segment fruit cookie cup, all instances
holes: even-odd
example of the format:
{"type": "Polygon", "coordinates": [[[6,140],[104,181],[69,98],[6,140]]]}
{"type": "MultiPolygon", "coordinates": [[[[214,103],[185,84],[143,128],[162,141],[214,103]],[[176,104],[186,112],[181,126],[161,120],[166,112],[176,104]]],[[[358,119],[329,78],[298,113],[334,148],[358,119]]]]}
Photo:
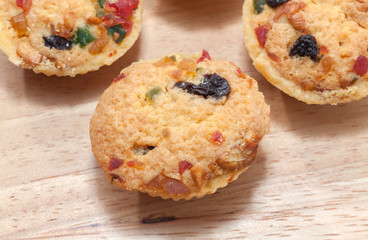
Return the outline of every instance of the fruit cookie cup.
{"type": "Polygon", "coordinates": [[[202,56],[198,54],[188,56],[181,54],[172,54],[159,59],[134,63],[122,71],[121,75],[115,79],[113,84],[102,94],[90,124],[90,133],[93,153],[106,175],[108,181],[116,186],[131,190],[136,190],[166,199],[171,198],[175,200],[197,198],[213,193],[218,189],[237,179],[239,175],[247,169],[249,165],[256,157],[258,143],[269,130],[269,121],[270,108],[265,102],[262,94],[258,90],[257,82],[243,73],[236,65],[230,62],[212,60],[205,50],[202,56]]]}
{"type": "Polygon", "coordinates": [[[102,66],[111,64],[120,57],[131,47],[138,37],[141,26],[143,0],[120,0],[116,1],[104,0],[83,0],[79,1],[65,0],[61,1],[53,0],[5,0],[0,2],[1,11],[0,16],[0,47],[4,53],[8,55],[11,62],[24,68],[32,69],[37,73],[43,73],[47,75],[68,76],[74,76],[98,69],[102,66]]]}
{"type": "Polygon", "coordinates": [[[255,66],[265,77],[271,83],[289,95],[309,104],[336,104],[360,99],[368,95],[368,52],[367,48],[368,32],[368,3],[350,0],[344,1],[325,1],[297,0],[251,0],[245,2],[243,8],[243,20],[246,46],[255,66]]]}

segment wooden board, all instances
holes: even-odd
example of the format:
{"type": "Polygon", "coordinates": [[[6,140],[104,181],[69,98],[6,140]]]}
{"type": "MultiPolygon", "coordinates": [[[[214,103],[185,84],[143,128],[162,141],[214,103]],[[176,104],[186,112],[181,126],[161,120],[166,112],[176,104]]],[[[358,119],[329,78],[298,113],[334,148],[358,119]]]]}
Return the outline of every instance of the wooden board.
{"type": "Polygon", "coordinates": [[[242,0],[146,0],[143,29],[139,40],[125,56],[111,66],[92,73],[74,78],[45,77],[12,65],[4,54],[0,55],[0,225],[0,239],[42,239],[47,238],[92,239],[112,238],[135,239],[237,239],[368,239],[368,99],[336,106],[309,106],[285,95],[265,81],[253,67],[244,46],[241,19],[242,0]],[[272,110],[272,130],[261,143],[258,159],[240,179],[213,195],[197,200],[175,202],[117,189],[106,182],[103,174],[91,152],[89,136],[89,121],[99,97],[123,68],[135,60],[156,58],[171,52],[199,52],[206,48],[214,58],[233,61],[258,81],[272,110]],[[142,220],[169,216],[172,221],[151,224],[142,224],[142,220]]]}

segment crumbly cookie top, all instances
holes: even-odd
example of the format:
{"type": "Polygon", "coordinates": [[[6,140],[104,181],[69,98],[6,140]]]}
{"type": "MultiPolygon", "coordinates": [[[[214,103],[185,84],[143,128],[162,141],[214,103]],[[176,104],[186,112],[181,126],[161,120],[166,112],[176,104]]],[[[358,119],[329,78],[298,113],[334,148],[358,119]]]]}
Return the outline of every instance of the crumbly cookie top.
{"type": "Polygon", "coordinates": [[[91,137],[93,149],[96,158],[114,184],[122,184],[124,188],[165,194],[174,199],[208,192],[212,181],[230,173],[245,169],[255,156],[257,144],[265,133],[269,132],[269,108],[264,101],[263,95],[259,92],[256,81],[248,77],[234,64],[224,61],[211,60],[205,51],[202,57],[197,55],[187,56],[180,54],[169,55],[159,60],[138,62],[125,69],[110,87],[102,95],[91,122],[91,137]]]}
{"type": "Polygon", "coordinates": [[[359,82],[368,80],[368,2],[364,0],[327,0],[323,1],[301,0],[278,1],[274,0],[252,0],[254,9],[251,23],[260,46],[266,53],[274,68],[278,70],[283,77],[296,83],[304,90],[326,92],[334,90],[345,89],[359,82]]]}
{"type": "Polygon", "coordinates": [[[45,64],[58,75],[75,75],[76,73],[89,71],[77,68],[87,63],[91,66],[100,64],[104,64],[105,59],[112,58],[118,53],[117,49],[125,46],[124,39],[131,34],[137,16],[136,12],[140,4],[140,0],[83,0],[79,1],[69,0],[7,0],[0,3],[1,10],[0,19],[1,23],[0,28],[4,35],[1,44],[4,51],[9,55],[11,59],[18,58],[18,63],[27,68],[37,68],[45,64]],[[15,57],[8,53],[15,50],[15,57]]]}

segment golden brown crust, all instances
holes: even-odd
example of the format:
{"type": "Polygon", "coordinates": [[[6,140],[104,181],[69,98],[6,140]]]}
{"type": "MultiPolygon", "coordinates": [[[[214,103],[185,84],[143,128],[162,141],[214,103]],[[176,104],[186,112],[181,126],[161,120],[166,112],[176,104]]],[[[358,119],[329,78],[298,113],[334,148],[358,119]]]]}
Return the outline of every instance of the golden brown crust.
{"type": "Polygon", "coordinates": [[[244,2],[243,11],[243,19],[246,47],[255,67],[263,74],[268,81],[289,95],[309,104],[335,104],[358,100],[368,95],[368,73],[361,76],[354,70],[354,64],[361,55],[368,56],[367,47],[361,42],[366,42],[368,38],[367,20],[363,17],[368,15],[364,9],[367,4],[356,1],[322,1],[316,2],[309,0],[292,0],[274,9],[266,5],[263,12],[258,14],[254,11],[253,0],[244,2]],[[312,35],[316,38],[320,52],[315,60],[308,57],[289,56],[289,51],[299,37],[307,34],[312,35]],[[259,43],[255,30],[258,27],[264,25],[268,27],[267,39],[263,48],[259,43]]]}
{"type": "Polygon", "coordinates": [[[91,120],[90,131],[93,153],[106,174],[107,179],[115,185],[130,190],[136,190],[164,198],[181,199],[188,199],[214,193],[217,188],[223,187],[238,177],[256,157],[257,144],[269,130],[269,116],[270,110],[258,88],[256,81],[242,74],[234,64],[223,61],[206,60],[196,64],[199,55],[185,56],[181,54],[173,54],[158,60],[137,62],[122,71],[122,79],[112,84],[101,97],[95,112],[91,120]],[[218,99],[190,94],[183,90],[173,86],[179,81],[200,82],[204,74],[218,74],[229,81],[231,88],[230,96],[218,99]],[[157,92],[151,99],[147,93],[152,90],[157,92]],[[171,59],[177,59],[174,63],[171,59]],[[159,87],[162,91],[156,91],[159,87]]]}
{"type": "Polygon", "coordinates": [[[84,74],[90,71],[94,71],[105,65],[110,65],[124,54],[134,43],[138,37],[141,27],[143,8],[143,0],[140,0],[139,6],[134,12],[130,19],[133,23],[132,31],[125,37],[121,43],[117,44],[112,37],[108,37],[105,27],[100,27],[97,22],[90,19],[95,17],[99,8],[97,0],[88,0],[78,1],[66,0],[62,1],[50,0],[32,0],[32,5],[30,9],[24,12],[28,30],[25,34],[22,25],[17,28],[13,20],[22,17],[23,9],[17,6],[15,0],[0,1],[0,30],[1,34],[0,43],[0,47],[3,52],[9,56],[9,60],[13,63],[24,68],[31,69],[37,73],[43,73],[47,75],[68,76],[74,76],[78,74],[84,74]],[[49,36],[53,33],[70,38],[70,29],[74,35],[77,29],[86,26],[87,23],[91,32],[97,40],[82,48],[79,45],[73,46],[71,50],[58,50],[54,48],[51,49],[45,46],[43,37],[49,36]],[[18,46],[23,42],[27,42],[27,52],[20,52],[18,46]],[[41,60],[36,63],[32,61],[37,55],[42,56],[41,60]],[[94,48],[89,48],[94,44],[94,48]]]}

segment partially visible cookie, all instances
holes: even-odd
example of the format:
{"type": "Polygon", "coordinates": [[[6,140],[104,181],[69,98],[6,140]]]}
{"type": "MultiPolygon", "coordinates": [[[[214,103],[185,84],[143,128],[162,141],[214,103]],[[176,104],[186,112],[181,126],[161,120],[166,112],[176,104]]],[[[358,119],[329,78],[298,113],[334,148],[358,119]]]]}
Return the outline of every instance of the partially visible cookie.
{"type": "Polygon", "coordinates": [[[237,179],[239,175],[247,169],[249,164],[255,159],[258,144],[264,135],[269,132],[269,118],[270,110],[258,88],[257,82],[243,73],[234,63],[212,60],[205,50],[202,56],[196,55],[187,56],[180,54],[172,54],[159,59],[134,63],[122,71],[120,75],[101,97],[90,123],[90,134],[93,153],[106,175],[108,181],[116,186],[131,190],[136,190],[167,199],[189,199],[213,193],[218,189],[237,179]]]}
{"type": "Polygon", "coordinates": [[[142,18],[143,0],[81,0],[77,1],[71,0],[2,0],[0,4],[0,30],[1,34],[0,47],[3,52],[8,55],[11,62],[24,68],[32,69],[37,73],[43,73],[47,75],[68,76],[74,76],[98,69],[102,66],[111,64],[125,53],[134,43],[138,37],[140,31],[142,18]]]}
{"type": "Polygon", "coordinates": [[[246,0],[243,7],[243,20],[246,46],[255,66],[265,77],[271,83],[289,95],[309,104],[335,104],[358,100],[368,95],[368,11],[368,1],[344,0],[313,1],[309,0],[246,0]]]}

